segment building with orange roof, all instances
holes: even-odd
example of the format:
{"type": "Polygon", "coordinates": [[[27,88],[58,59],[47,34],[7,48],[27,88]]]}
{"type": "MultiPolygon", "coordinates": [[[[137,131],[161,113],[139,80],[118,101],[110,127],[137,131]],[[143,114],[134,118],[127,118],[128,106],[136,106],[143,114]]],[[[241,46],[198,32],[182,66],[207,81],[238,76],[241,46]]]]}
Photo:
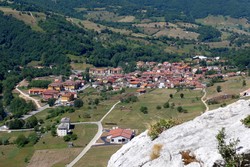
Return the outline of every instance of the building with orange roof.
{"type": "Polygon", "coordinates": [[[135,135],[133,131],[129,129],[124,129],[116,127],[116,128],[110,130],[107,136],[107,139],[111,142],[109,143],[121,144],[129,142],[134,136],[135,135]]]}
{"type": "Polygon", "coordinates": [[[33,88],[31,89],[29,89],[29,94],[32,95],[40,95],[47,89],[33,88]]]}

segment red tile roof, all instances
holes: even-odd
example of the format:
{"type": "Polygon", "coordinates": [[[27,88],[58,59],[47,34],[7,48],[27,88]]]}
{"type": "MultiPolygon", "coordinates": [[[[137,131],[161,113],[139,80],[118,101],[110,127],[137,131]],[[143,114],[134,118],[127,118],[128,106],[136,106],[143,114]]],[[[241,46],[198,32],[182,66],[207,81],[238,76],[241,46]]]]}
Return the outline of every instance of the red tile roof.
{"type": "Polygon", "coordinates": [[[119,129],[114,129],[110,130],[110,133],[109,131],[108,136],[111,136],[111,138],[119,137],[120,136],[130,139],[132,137],[133,131],[128,129],[124,129],[118,128],[119,129]]]}

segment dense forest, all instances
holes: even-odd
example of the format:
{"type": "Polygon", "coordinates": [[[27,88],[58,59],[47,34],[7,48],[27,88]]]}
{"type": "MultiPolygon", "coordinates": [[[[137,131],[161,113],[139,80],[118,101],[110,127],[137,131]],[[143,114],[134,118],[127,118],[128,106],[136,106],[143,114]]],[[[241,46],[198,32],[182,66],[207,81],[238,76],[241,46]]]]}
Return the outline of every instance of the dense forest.
{"type": "Polygon", "coordinates": [[[76,0],[72,1],[68,0],[35,0],[37,1],[29,0],[12,0],[22,5],[18,7],[22,9],[27,9],[31,10],[32,8],[24,4],[32,4],[36,6],[39,10],[52,11],[62,13],[68,16],[72,16],[80,18],[86,13],[84,11],[78,12],[74,9],[79,7],[92,8],[106,8],[106,10],[117,12],[121,15],[133,15],[139,17],[144,17],[146,18],[154,16],[165,16],[167,20],[173,20],[178,19],[191,21],[195,18],[202,18],[208,16],[209,14],[216,15],[227,15],[238,18],[243,17],[250,18],[250,1],[246,0],[219,0],[221,1],[213,0],[149,0],[91,0],[93,1],[85,0],[76,0]],[[146,10],[148,12],[141,12],[146,10]]]}

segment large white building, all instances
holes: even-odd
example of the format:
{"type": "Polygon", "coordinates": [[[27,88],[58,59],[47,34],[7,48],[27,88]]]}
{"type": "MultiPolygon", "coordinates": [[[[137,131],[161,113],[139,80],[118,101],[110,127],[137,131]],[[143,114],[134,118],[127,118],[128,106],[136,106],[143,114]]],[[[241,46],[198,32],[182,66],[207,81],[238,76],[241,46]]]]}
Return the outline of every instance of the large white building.
{"type": "Polygon", "coordinates": [[[67,118],[65,117],[61,119],[61,123],[58,125],[57,130],[57,135],[61,137],[66,136],[68,133],[70,129],[70,118],[67,118]]]}

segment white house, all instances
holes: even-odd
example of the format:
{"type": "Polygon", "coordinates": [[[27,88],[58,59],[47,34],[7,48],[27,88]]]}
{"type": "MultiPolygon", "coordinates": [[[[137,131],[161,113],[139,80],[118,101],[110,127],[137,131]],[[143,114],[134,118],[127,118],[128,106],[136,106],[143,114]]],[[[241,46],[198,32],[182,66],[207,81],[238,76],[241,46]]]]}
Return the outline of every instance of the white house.
{"type": "Polygon", "coordinates": [[[61,137],[66,136],[68,133],[70,129],[70,118],[67,118],[65,117],[61,119],[61,123],[58,125],[57,130],[57,135],[61,137]]]}
{"type": "Polygon", "coordinates": [[[133,131],[129,129],[127,129],[117,128],[119,127],[115,128],[111,130],[110,131],[108,134],[107,139],[111,142],[109,143],[121,144],[129,142],[134,136],[135,135],[133,131]]]}

